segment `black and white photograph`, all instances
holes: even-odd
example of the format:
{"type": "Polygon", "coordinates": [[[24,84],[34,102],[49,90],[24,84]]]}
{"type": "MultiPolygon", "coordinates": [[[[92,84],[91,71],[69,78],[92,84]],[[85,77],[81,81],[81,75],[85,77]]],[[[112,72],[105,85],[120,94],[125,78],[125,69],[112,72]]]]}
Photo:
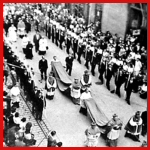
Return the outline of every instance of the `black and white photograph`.
{"type": "Polygon", "coordinates": [[[147,100],[147,48],[147,19],[148,3],[3,3],[3,16],[4,20],[3,27],[3,110],[3,147],[147,147],[147,110],[148,105],[147,100]]]}

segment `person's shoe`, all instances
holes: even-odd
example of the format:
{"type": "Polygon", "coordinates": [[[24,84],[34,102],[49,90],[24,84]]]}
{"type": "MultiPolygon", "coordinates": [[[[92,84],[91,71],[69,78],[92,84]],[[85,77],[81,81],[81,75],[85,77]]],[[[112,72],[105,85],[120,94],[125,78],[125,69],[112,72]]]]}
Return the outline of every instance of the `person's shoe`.
{"type": "Polygon", "coordinates": [[[115,93],[115,90],[113,90],[109,92],[113,93],[111,94],[115,93]]]}
{"type": "Polygon", "coordinates": [[[126,100],[127,104],[130,105],[130,104],[129,100],[126,100]]]}

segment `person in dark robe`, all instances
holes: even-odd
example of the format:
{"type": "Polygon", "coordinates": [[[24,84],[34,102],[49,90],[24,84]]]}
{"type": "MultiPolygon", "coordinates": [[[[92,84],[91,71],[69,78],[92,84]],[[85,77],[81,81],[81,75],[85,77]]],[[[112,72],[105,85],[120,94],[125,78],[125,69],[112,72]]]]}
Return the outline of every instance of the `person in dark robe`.
{"type": "Polygon", "coordinates": [[[38,52],[39,50],[39,40],[42,38],[38,31],[36,31],[36,33],[33,37],[33,42],[35,45],[35,51],[38,52]]]}
{"type": "Polygon", "coordinates": [[[141,135],[144,136],[147,134],[147,110],[145,111],[143,111],[141,115],[141,117],[143,121],[142,126],[142,130],[141,135]]]}
{"type": "Polygon", "coordinates": [[[29,41],[26,47],[26,56],[25,54],[26,59],[32,59],[33,57],[32,49],[33,47],[32,43],[29,41]]]}
{"type": "Polygon", "coordinates": [[[141,142],[140,141],[139,137],[142,131],[142,124],[143,122],[141,116],[140,111],[137,111],[134,116],[131,117],[125,127],[126,133],[125,132],[125,137],[128,137],[135,141],[141,142]]]}

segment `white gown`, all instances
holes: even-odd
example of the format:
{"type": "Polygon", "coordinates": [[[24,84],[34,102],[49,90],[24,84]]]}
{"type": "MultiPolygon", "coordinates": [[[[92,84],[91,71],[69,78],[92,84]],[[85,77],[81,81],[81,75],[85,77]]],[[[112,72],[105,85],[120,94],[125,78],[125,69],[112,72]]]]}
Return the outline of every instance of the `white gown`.
{"type": "Polygon", "coordinates": [[[9,40],[13,42],[17,41],[17,36],[16,27],[11,27],[8,29],[9,35],[8,33],[9,37],[9,40]]]}

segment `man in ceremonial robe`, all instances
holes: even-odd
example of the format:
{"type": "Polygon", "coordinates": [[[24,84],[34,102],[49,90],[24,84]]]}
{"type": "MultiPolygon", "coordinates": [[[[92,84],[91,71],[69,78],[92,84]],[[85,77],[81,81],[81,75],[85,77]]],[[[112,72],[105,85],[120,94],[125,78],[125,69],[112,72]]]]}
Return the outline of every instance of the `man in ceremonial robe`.
{"type": "Polygon", "coordinates": [[[134,140],[135,141],[141,142],[140,141],[139,136],[140,136],[142,129],[142,123],[143,123],[140,113],[140,111],[137,111],[134,116],[131,117],[125,127],[126,133],[125,132],[125,137],[128,137],[134,140]]]}
{"type": "Polygon", "coordinates": [[[49,76],[46,81],[45,85],[45,89],[47,90],[46,94],[46,98],[49,98],[47,99],[52,100],[53,99],[55,94],[55,90],[57,86],[56,80],[52,75],[52,73],[50,73],[49,76]]]}

